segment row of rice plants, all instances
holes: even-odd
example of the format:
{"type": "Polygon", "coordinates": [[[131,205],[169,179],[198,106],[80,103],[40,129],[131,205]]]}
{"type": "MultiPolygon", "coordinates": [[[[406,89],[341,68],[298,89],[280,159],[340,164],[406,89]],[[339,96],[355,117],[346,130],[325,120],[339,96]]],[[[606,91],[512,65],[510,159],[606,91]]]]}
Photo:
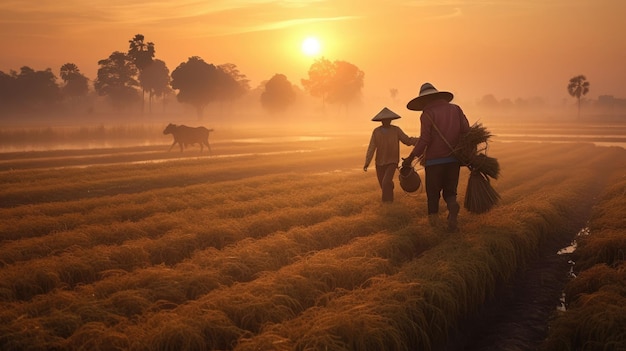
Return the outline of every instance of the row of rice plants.
{"type": "MultiPolygon", "coordinates": [[[[264,179],[267,186],[255,188],[252,192],[259,195],[253,205],[247,207],[245,218],[237,211],[229,210],[229,205],[198,210],[189,209],[166,215],[169,219],[168,225],[159,227],[168,229],[159,236],[149,230],[154,228],[154,219],[150,217],[129,226],[126,218],[119,222],[81,227],[66,233],[68,247],[58,247],[48,252],[48,256],[40,258],[34,244],[29,246],[34,253],[24,264],[14,264],[1,271],[5,294],[12,290],[16,299],[27,299],[38,293],[44,293],[62,284],[90,283],[94,277],[104,271],[114,269],[132,269],[152,264],[164,263],[170,265],[179,262],[196,251],[208,247],[220,247],[229,242],[235,242],[244,238],[264,236],[278,230],[286,230],[294,226],[310,225],[335,216],[342,216],[361,211],[358,206],[346,206],[350,200],[343,200],[352,194],[361,192],[364,187],[357,182],[347,182],[335,177],[334,182],[323,176],[317,185],[328,188],[323,198],[311,185],[310,179],[296,177],[289,180],[281,177],[277,183],[264,179]],[[82,257],[83,266],[93,273],[70,275],[65,273],[74,271],[76,257],[82,257]],[[40,267],[46,267],[48,280],[38,280],[40,267]],[[290,196],[294,189],[304,189],[296,199],[290,196]],[[130,250],[137,254],[118,262],[130,250]],[[84,239],[88,244],[80,247],[80,241],[72,238],[84,239]],[[123,231],[130,227],[134,230],[135,235],[123,231]],[[286,193],[282,193],[276,188],[279,183],[286,193]],[[254,209],[256,204],[265,204],[261,209],[254,209]],[[74,279],[89,278],[86,282],[74,279]],[[112,239],[103,243],[103,237],[112,239]],[[116,234],[125,239],[121,242],[116,234]],[[309,207],[313,201],[315,208],[309,207]],[[116,227],[123,230],[115,232],[116,227]]],[[[8,244],[3,248],[4,258],[11,257],[11,252],[21,252],[26,247],[18,241],[15,245],[8,244]]],[[[45,244],[55,245],[56,234],[35,241],[35,245],[45,244]]],[[[125,195],[120,198],[122,208],[128,208],[129,196],[125,195]]],[[[242,203],[229,200],[229,204],[239,209],[242,203]]],[[[241,193],[235,190],[230,197],[237,198],[241,193]]],[[[143,208],[143,212],[151,210],[143,208]]],[[[198,200],[204,202],[200,196],[198,200]]]]}
{"type": "Polygon", "coordinates": [[[247,165],[237,160],[226,158],[204,158],[200,163],[198,159],[181,160],[168,163],[120,164],[113,166],[99,166],[80,168],[46,169],[42,170],[16,170],[0,174],[1,184],[1,195],[3,202],[3,207],[14,206],[43,202],[77,200],[124,193],[133,193],[177,185],[199,184],[214,180],[240,179],[244,177],[233,177],[233,174],[247,175],[249,171],[257,175],[263,174],[264,166],[257,161],[247,165]]]}
{"type": "Polygon", "coordinates": [[[76,200],[123,193],[133,193],[178,185],[202,184],[209,182],[241,179],[256,175],[288,173],[292,170],[298,172],[305,170],[314,172],[318,170],[325,171],[345,168],[346,164],[354,163],[354,149],[346,151],[345,147],[340,146],[332,149],[333,157],[329,158],[329,150],[311,149],[306,152],[306,157],[295,151],[254,156],[230,157],[211,157],[191,158],[168,162],[166,168],[162,163],[118,164],[114,167],[106,166],[36,170],[13,170],[0,173],[0,207],[11,207],[42,202],[76,200]],[[327,159],[328,163],[319,163],[321,159],[327,159]]]}
{"type": "MultiPolygon", "coordinates": [[[[195,194],[190,186],[196,184],[206,185],[226,181],[235,181],[265,174],[285,173],[286,167],[293,164],[299,166],[304,162],[300,156],[289,155],[292,158],[276,155],[263,157],[235,159],[190,160],[163,164],[129,165],[117,165],[113,167],[90,167],[83,169],[73,169],[8,172],[0,173],[2,189],[0,196],[7,200],[3,205],[8,207],[12,202],[30,206],[19,206],[1,209],[3,217],[12,220],[0,222],[0,237],[7,239],[23,238],[29,236],[47,235],[51,231],[67,230],[85,223],[104,222],[106,218],[98,218],[96,214],[119,214],[119,216],[130,216],[138,211],[101,211],[122,200],[106,197],[127,193],[136,194],[141,193],[145,196],[134,201],[143,208],[149,203],[154,203],[158,201],[154,196],[170,196],[158,204],[169,213],[181,208],[187,208],[192,204],[204,206],[225,201],[221,188],[234,187],[240,188],[241,198],[232,199],[237,201],[242,200],[254,187],[254,183],[248,186],[244,183],[223,183],[222,187],[211,187],[212,194],[195,194]],[[151,193],[147,190],[170,189],[168,193],[151,193]],[[193,200],[199,196],[205,197],[205,203],[193,200]],[[180,193],[189,187],[192,191],[180,193]],[[280,167],[281,163],[289,165],[280,167]]],[[[260,195],[254,192],[248,198],[260,195]]],[[[121,220],[112,217],[110,221],[121,220]]]]}
{"type": "MultiPolygon", "coordinates": [[[[587,161],[596,163],[596,157],[609,157],[606,152],[596,152],[597,148],[590,144],[547,144],[545,155],[538,155],[537,147],[542,147],[542,144],[511,143],[506,150],[513,150],[517,152],[505,154],[506,162],[501,162],[501,175],[497,183],[497,190],[506,191],[516,198],[522,197],[527,188],[546,186],[546,181],[556,185],[563,177],[562,170],[566,169],[573,173],[588,168],[588,165],[582,164],[587,161]],[[591,154],[595,156],[584,158],[579,156],[583,154],[591,154]],[[548,173],[552,177],[547,177],[548,173]]],[[[500,160],[499,144],[494,144],[491,153],[500,160]]]]}
{"type": "MultiPolygon", "coordinates": [[[[136,271],[131,275],[112,276],[95,284],[91,294],[77,294],[70,305],[62,307],[69,315],[77,315],[81,318],[86,318],[80,314],[85,310],[81,306],[90,305],[90,311],[102,309],[101,318],[95,321],[103,323],[110,320],[117,320],[111,316],[109,299],[115,299],[125,315],[132,315],[145,308],[155,309],[154,304],[159,304],[157,300],[168,300],[170,305],[182,302],[177,297],[176,290],[185,289],[190,290],[193,286],[193,281],[189,280],[190,276],[189,269],[192,263],[186,263],[182,265],[184,269],[176,270],[157,267],[136,271]],[[118,292],[107,291],[104,297],[106,302],[98,305],[88,303],[93,300],[92,295],[100,297],[103,292],[102,287],[107,285],[114,286],[118,292]],[[128,279],[135,281],[134,286],[129,286],[128,279]],[[132,308],[123,308],[126,300],[132,308]],[[118,291],[124,287],[128,290],[118,291]],[[119,283],[127,280],[126,284],[119,283]]],[[[277,267],[269,267],[267,263],[262,261],[268,257],[263,256],[263,246],[277,245],[270,240],[262,240],[266,243],[256,247],[250,247],[244,244],[224,249],[222,256],[234,262],[238,262],[237,257],[243,258],[258,251],[261,256],[261,267],[251,267],[260,272],[260,268],[267,269],[277,269],[277,267]]],[[[342,227],[335,216],[335,221],[308,234],[307,242],[311,242],[317,238],[317,234],[326,230],[334,229],[334,234],[341,234],[343,229],[344,235],[350,233],[357,236],[360,231],[342,227]]],[[[55,293],[53,292],[47,295],[35,298],[31,303],[23,306],[42,304],[42,301],[49,299],[56,302],[55,293]]],[[[323,244],[332,245],[337,243],[338,238],[329,243],[328,239],[331,235],[316,239],[321,241],[315,246],[321,248],[323,244]]],[[[206,273],[210,267],[203,267],[193,272],[197,275],[205,273],[201,283],[207,284],[206,273]]],[[[305,238],[304,228],[294,230],[298,238],[305,238]]],[[[274,248],[275,252],[290,252],[289,247],[274,248]]],[[[303,255],[312,249],[308,247],[295,253],[295,255],[303,255]]],[[[370,214],[373,222],[363,228],[369,228],[374,226],[376,217],[370,214]]],[[[38,316],[32,319],[45,319],[46,315],[38,316]]],[[[297,241],[291,240],[292,245],[302,245],[297,241]]],[[[294,260],[294,256],[288,260],[294,260]]],[[[284,263],[278,262],[278,266],[284,263]]],[[[358,225],[358,221],[353,222],[358,225]]]]}
{"type": "MultiPolygon", "coordinates": [[[[313,220],[317,220],[321,219],[316,216],[312,215],[311,211],[307,211],[306,216],[307,217],[302,218],[302,216],[293,216],[293,213],[288,213],[284,214],[285,218],[293,217],[293,218],[298,220],[298,225],[306,224],[306,220],[309,219],[313,220]]],[[[333,211],[335,213],[346,213],[346,209],[348,209],[348,211],[354,211],[355,206],[346,207],[346,203],[342,201],[341,206],[342,207],[336,210],[338,211],[333,211]],[[352,208],[351,210],[349,209],[352,208]]],[[[313,187],[309,187],[310,184],[295,184],[296,186],[300,188],[305,189],[304,191],[300,191],[300,193],[304,193],[308,189],[316,189],[313,187]]],[[[304,196],[297,198],[295,199],[297,200],[311,202],[308,197],[304,196]]],[[[291,201],[284,202],[286,201],[280,201],[283,203],[287,203],[291,206],[295,205],[297,201],[291,200],[291,201]]],[[[75,271],[78,265],[74,265],[74,267],[70,267],[66,270],[68,271],[75,271]]],[[[110,250],[102,250],[105,252],[107,252],[106,256],[108,257],[113,255],[112,253],[108,252],[110,250]]],[[[122,252],[128,252],[127,247],[128,249],[128,245],[124,245],[122,252]]],[[[135,258],[147,256],[145,254],[143,255],[137,255],[136,253],[135,258]]],[[[332,194],[327,194],[322,198],[327,198],[332,196],[332,194]]],[[[276,193],[274,188],[268,192],[271,193],[276,193]]],[[[254,228],[257,227],[253,224],[248,227],[250,228],[254,228]]],[[[317,185],[323,186],[327,185],[322,182],[322,183],[317,185]]],[[[319,198],[319,194],[314,194],[314,197],[319,198]]],[[[283,180],[279,180],[284,187],[284,184],[283,180]]],[[[227,212],[231,212],[227,209],[221,209],[227,212]]],[[[166,247],[172,246],[170,245],[160,245],[166,247]]],[[[332,207],[329,209],[323,210],[326,211],[330,210],[332,211],[332,207]]],[[[278,184],[275,182],[270,182],[270,184],[278,184]]],[[[262,220],[264,221],[262,222],[272,222],[270,221],[262,220]]],[[[195,247],[198,245],[192,245],[191,246],[195,247]]],[[[86,258],[90,255],[85,255],[86,258]]],[[[89,274],[90,277],[94,274],[89,274]]],[[[345,189],[341,190],[345,192],[345,189]]],[[[237,194],[241,195],[241,192],[237,194]]],[[[253,198],[253,195],[249,197],[253,198]]],[[[97,248],[100,249],[102,248],[97,248]]]]}
{"type": "MultiPolygon", "coordinates": [[[[626,179],[622,173],[616,177],[615,182],[606,189],[593,211],[588,227],[588,232],[584,232],[576,238],[577,246],[572,258],[575,263],[576,276],[565,287],[566,310],[559,313],[550,324],[550,332],[542,346],[542,350],[626,350],[626,218],[624,214],[626,210],[626,179]]],[[[626,166],[622,159],[621,166],[623,171],[626,166]]]]}
{"type": "MultiPolygon", "coordinates": [[[[307,178],[286,175],[278,178],[259,177],[238,181],[189,186],[179,189],[175,187],[150,191],[138,194],[128,194],[69,202],[38,204],[27,206],[33,213],[19,217],[18,213],[25,214],[27,209],[0,209],[10,220],[3,221],[4,239],[21,238],[0,247],[0,261],[7,263],[39,257],[56,252],[62,252],[70,246],[91,247],[97,245],[113,245],[146,236],[156,238],[174,228],[183,228],[194,224],[198,227],[210,228],[214,219],[231,219],[235,221],[245,216],[251,220],[246,231],[262,236],[264,223],[272,223],[265,220],[263,213],[281,208],[299,209],[303,211],[313,203],[322,201],[321,195],[307,178]],[[224,192],[223,188],[232,188],[230,192],[224,192]],[[297,197],[290,195],[295,191],[299,192],[297,197]],[[42,234],[31,238],[33,232],[42,234]],[[262,188],[258,183],[266,183],[262,188]],[[251,204],[250,199],[256,199],[251,204]]],[[[367,185],[352,190],[341,185],[337,180],[326,177],[319,180],[317,186],[330,188],[324,195],[328,200],[340,194],[359,192],[367,185]]],[[[355,187],[359,182],[351,182],[355,187]]],[[[308,218],[303,218],[303,225],[308,218]]]]}
{"type": "MultiPolygon", "coordinates": [[[[334,248],[312,252],[301,257],[280,269],[270,268],[258,275],[256,279],[213,290],[194,301],[189,301],[175,309],[149,312],[136,325],[122,324],[111,326],[109,330],[126,335],[131,339],[142,338],[140,343],[135,344],[134,349],[165,349],[171,346],[186,347],[179,341],[189,338],[195,340],[194,345],[204,349],[229,349],[238,338],[255,331],[268,322],[289,319],[339,292],[352,290],[377,276],[394,273],[394,262],[400,259],[405,262],[427,249],[428,245],[418,240],[425,238],[405,228],[393,233],[381,232],[356,238],[350,245],[338,245],[334,248]],[[165,317],[170,323],[163,323],[165,317]]],[[[274,252],[264,246],[281,246],[283,250],[300,243],[287,240],[291,233],[286,233],[278,240],[262,239],[263,244],[247,247],[255,243],[243,243],[232,249],[234,255],[254,254],[263,256],[265,252],[274,252]]],[[[394,207],[384,218],[388,221],[406,222],[406,216],[411,213],[403,207],[394,207]]],[[[324,229],[340,232],[349,228],[333,222],[307,234],[309,243],[324,229]]],[[[308,229],[296,230],[300,239],[308,229]]],[[[430,244],[437,242],[439,238],[431,237],[430,244]]]]}

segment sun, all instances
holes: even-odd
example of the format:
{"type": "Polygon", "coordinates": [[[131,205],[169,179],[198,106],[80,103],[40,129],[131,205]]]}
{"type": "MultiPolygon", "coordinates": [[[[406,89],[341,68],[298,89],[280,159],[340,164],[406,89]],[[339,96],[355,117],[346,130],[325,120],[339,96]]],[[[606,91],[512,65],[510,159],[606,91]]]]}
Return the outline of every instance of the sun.
{"type": "Polygon", "coordinates": [[[304,54],[308,56],[315,56],[319,54],[321,50],[321,46],[319,41],[317,38],[313,37],[307,37],[302,43],[301,49],[304,54]]]}

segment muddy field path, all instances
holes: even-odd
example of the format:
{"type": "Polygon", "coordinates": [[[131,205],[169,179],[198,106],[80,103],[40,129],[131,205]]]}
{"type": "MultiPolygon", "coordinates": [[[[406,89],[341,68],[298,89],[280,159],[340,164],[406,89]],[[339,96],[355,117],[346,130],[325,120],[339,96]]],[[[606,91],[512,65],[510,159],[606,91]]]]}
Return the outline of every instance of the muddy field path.
{"type": "MultiPolygon", "coordinates": [[[[501,162],[501,177],[492,183],[503,198],[492,211],[478,216],[461,209],[458,233],[448,234],[442,226],[428,224],[424,192],[408,197],[397,185],[394,203],[383,207],[375,173],[361,170],[368,136],[354,135],[320,138],[235,142],[215,145],[212,156],[193,150],[167,152],[168,145],[130,148],[12,153],[0,154],[0,348],[17,350],[37,340],[37,349],[101,348],[109,344],[125,350],[197,349],[268,350],[318,349],[343,350],[388,348],[396,350],[534,350],[540,346],[568,275],[568,257],[555,252],[569,244],[586,222],[599,194],[626,169],[626,151],[618,147],[601,147],[583,143],[491,143],[489,153],[501,162]]],[[[468,172],[462,169],[458,198],[463,201],[468,172]]]]}

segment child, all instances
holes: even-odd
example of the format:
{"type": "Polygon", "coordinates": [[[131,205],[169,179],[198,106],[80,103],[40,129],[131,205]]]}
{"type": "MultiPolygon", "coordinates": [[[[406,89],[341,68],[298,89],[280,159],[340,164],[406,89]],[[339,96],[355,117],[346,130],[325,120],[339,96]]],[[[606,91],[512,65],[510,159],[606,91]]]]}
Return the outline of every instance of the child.
{"type": "Polygon", "coordinates": [[[392,120],[402,118],[392,111],[385,107],[371,120],[374,121],[380,121],[382,125],[373,130],[369,145],[367,151],[363,170],[367,171],[375,152],[376,153],[375,164],[378,181],[382,191],[382,202],[393,202],[394,195],[393,193],[394,185],[393,180],[400,158],[399,141],[408,146],[415,145],[419,139],[414,137],[410,137],[406,134],[397,126],[391,124],[392,120]]]}

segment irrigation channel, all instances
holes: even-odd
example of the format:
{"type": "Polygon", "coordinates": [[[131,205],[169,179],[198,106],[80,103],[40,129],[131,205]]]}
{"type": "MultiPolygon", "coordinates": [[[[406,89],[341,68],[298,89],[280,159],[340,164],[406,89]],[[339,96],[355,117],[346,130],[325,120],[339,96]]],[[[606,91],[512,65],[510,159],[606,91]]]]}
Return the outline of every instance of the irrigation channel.
{"type": "Polygon", "coordinates": [[[575,237],[587,232],[588,228],[584,228],[572,237],[572,241],[553,241],[544,247],[538,258],[517,275],[515,279],[499,289],[496,294],[497,298],[490,300],[485,304],[480,312],[465,321],[450,338],[446,351],[524,350],[537,350],[548,334],[548,322],[553,317],[555,310],[565,308],[562,301],[563,289],[572,276],[572,265],[576,263],[571,260],[571,256],[575,247],[575,237]]]}

